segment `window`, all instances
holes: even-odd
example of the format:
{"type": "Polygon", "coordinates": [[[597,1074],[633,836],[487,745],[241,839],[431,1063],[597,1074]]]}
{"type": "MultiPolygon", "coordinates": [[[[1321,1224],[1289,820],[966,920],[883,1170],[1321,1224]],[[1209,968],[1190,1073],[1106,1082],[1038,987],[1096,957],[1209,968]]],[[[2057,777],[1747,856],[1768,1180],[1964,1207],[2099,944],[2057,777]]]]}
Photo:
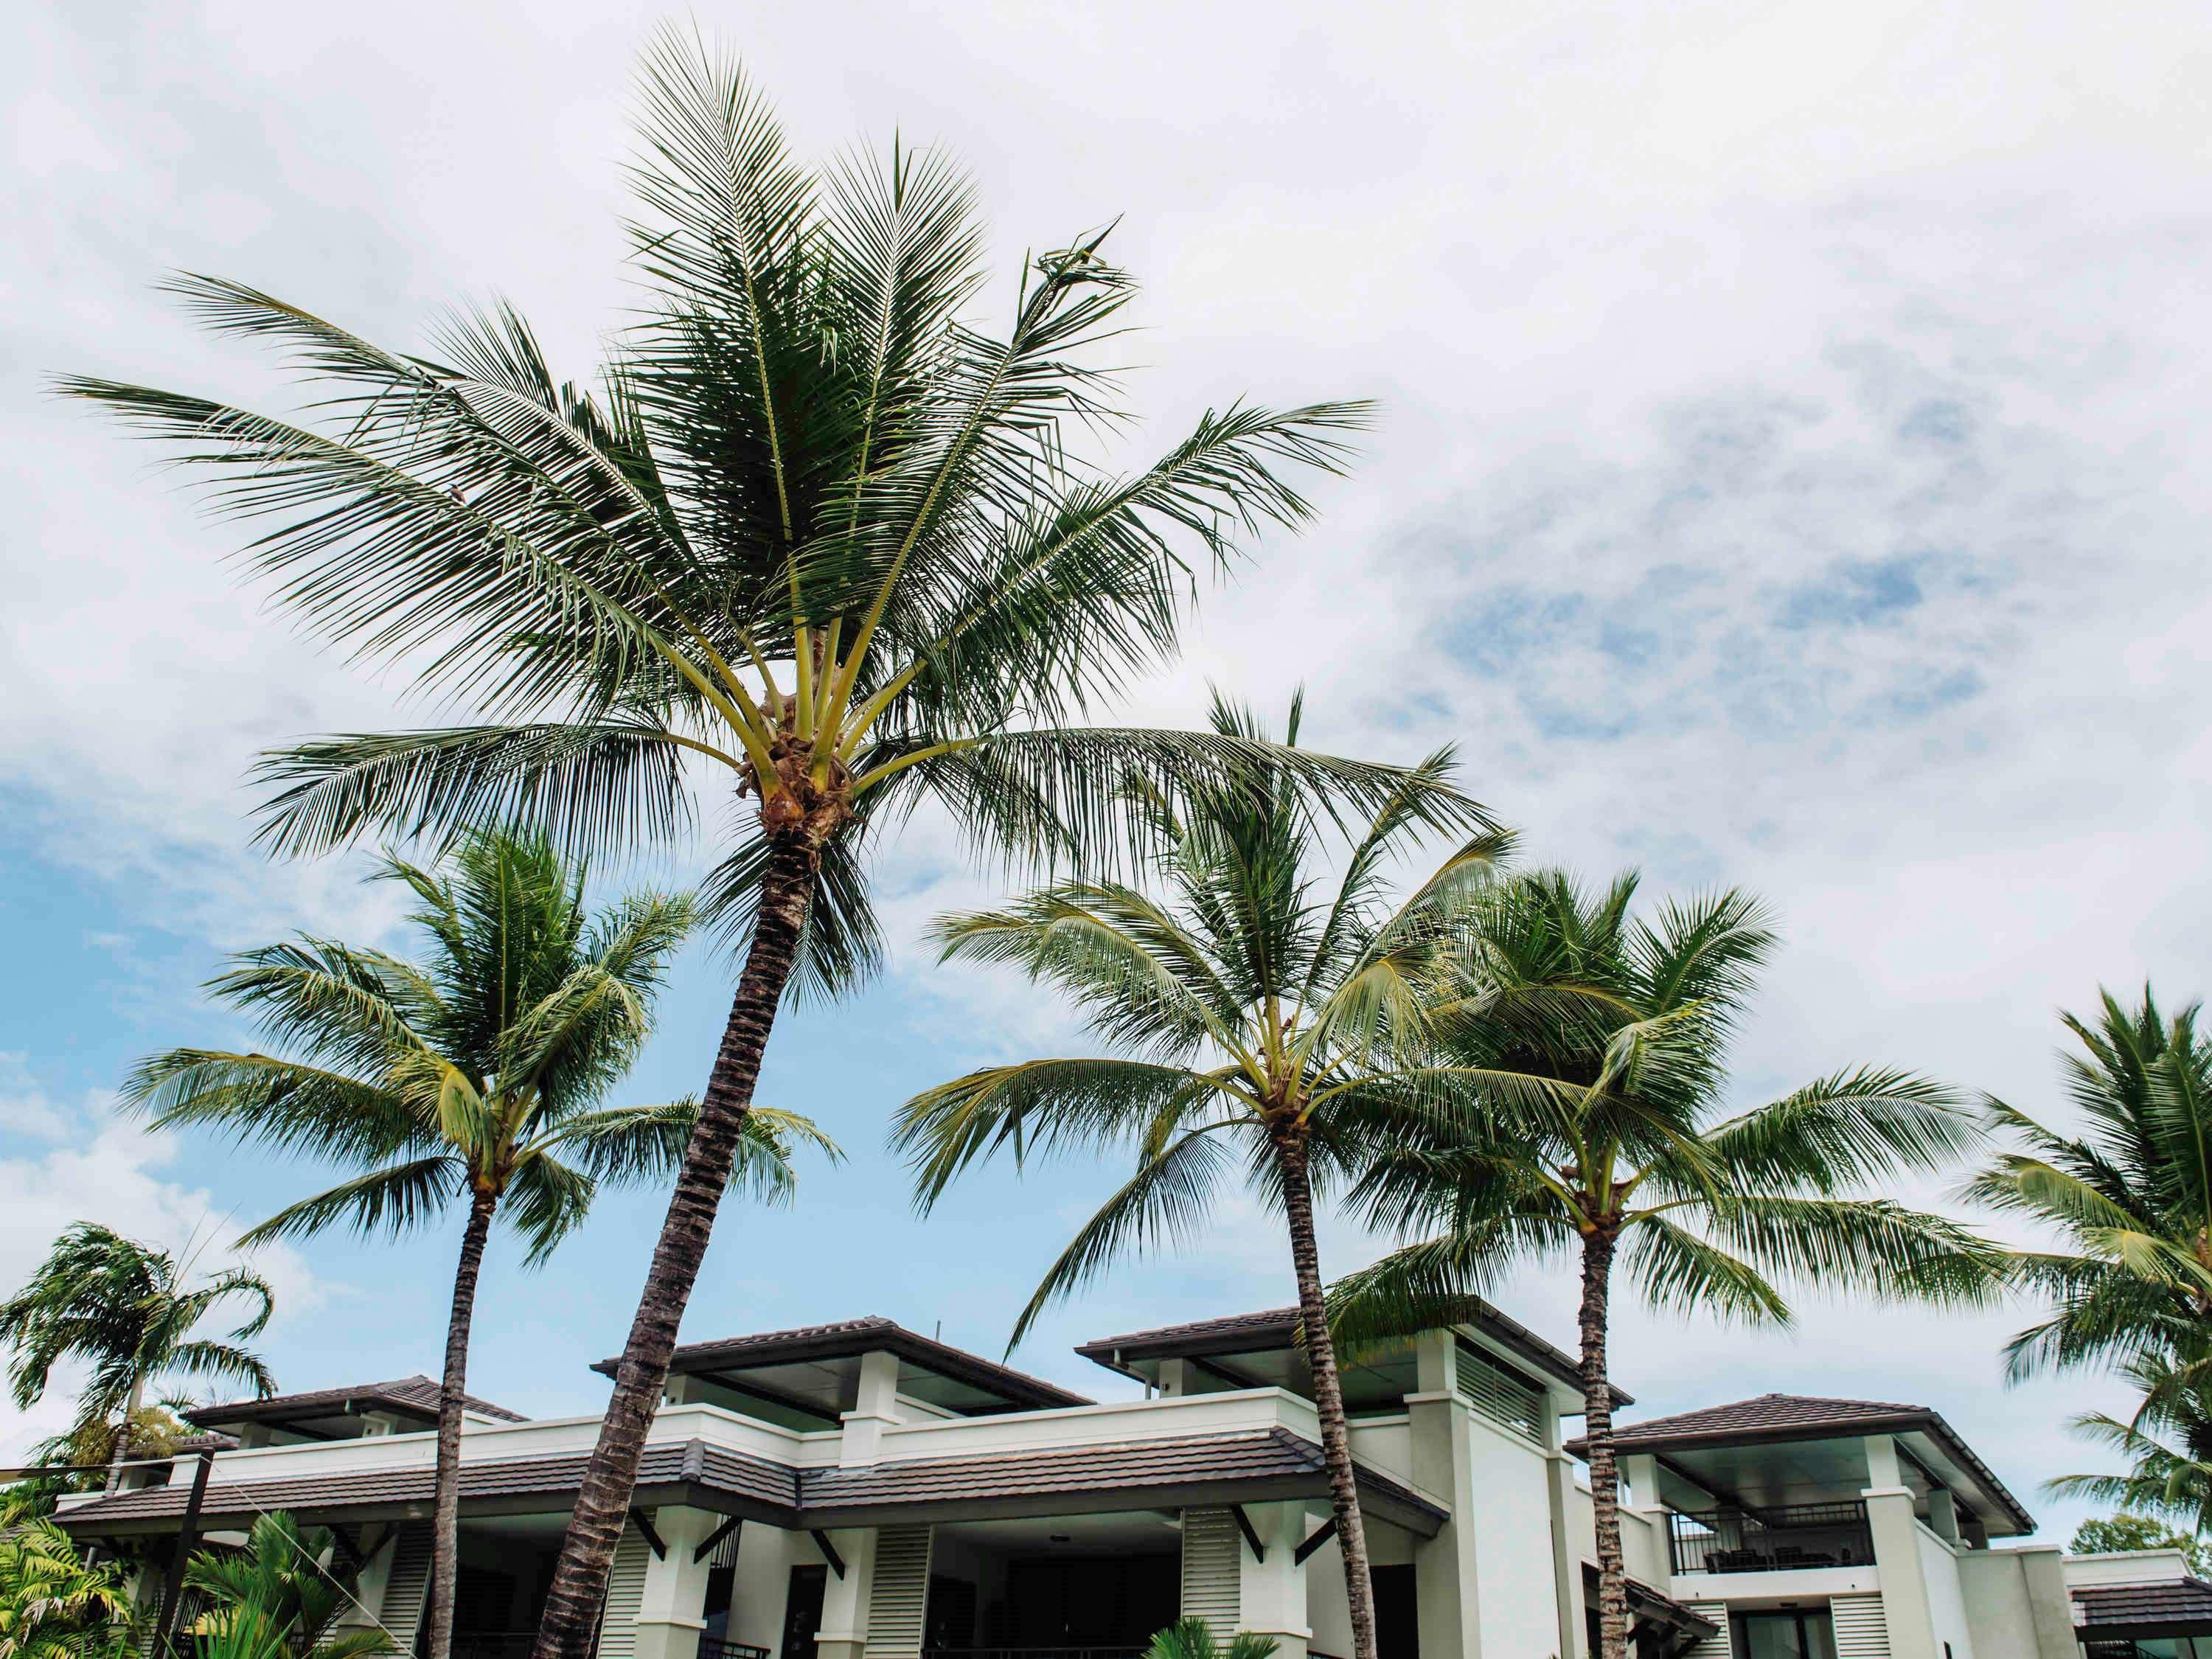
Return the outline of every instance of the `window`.
{"type": "Polygon", "coordinates": [[[1743,1659],[1837,1659],[1832,1620],[1827,1607],[1737,1614],[1735,1650],[1743,1659]]]}

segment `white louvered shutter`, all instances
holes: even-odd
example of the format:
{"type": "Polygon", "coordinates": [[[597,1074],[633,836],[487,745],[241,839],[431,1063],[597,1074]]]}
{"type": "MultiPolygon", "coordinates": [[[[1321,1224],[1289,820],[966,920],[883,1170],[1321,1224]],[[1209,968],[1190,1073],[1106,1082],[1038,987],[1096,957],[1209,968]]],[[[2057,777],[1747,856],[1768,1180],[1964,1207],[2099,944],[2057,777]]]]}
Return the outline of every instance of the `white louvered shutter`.
{"type": "Polygon", "coordinates": [[[432,1528],[422,1524],[402,1527],[392,1547],[394,1553],[380,1607],[376,1610],[377,1621],[391,1638],[396,1652],[404,1656],[415,1651],[428,1591],[433,1547],[432,1528]]]}
{"type": "Polygon", "coordinates": [[[1686,1603],[1690,1609],[1717,1626],[1717,1632],[1688,1648],[1680,1659],[1731,1659],[1730,1628],[1727,1603],[1721,1601],[1686,1603]]]}
{"type": "Polygon", "coordinates": [[[635,1659],[638,1615],[641,1612],[651,1547],[632,1519],[626,1526],[617,1548],[610,1571],[603,1610],[598,1652],[600,1659],[635,1659]]]}
{"type": "Polygon", "coordinates": [[[867,1659],[918,1659],[922,1645],[933,1530],[929,1526],[882,1528],[878,1536],[864,1650],[867,1659]]]}
{"type": "Polygon", "coordinates": [[[1888,1659],[1890,1651],[1885,1613],[1879,1593],[1834,1596],[1830,1603],[1838,1659],[1888,1659]]]}
{"type": "Polygon", "coordinates": [[[1540,1388],[1461,1338],[1455,1344],[1455,1367],[1458,1391],[1477,1412],[1534,1441],[1541,1442],[1543,1428],[1543,1393],[1540,1388]]]}
{"type": "Polygon", "coordinates": [[[1232,1512],[1226,1509],[1183,1510],[1181,1615],[1203,1619],[1218,1641],[1225,1646],[1231,1636],[1241,1628],[1241,1537],[1232,1512]]]}

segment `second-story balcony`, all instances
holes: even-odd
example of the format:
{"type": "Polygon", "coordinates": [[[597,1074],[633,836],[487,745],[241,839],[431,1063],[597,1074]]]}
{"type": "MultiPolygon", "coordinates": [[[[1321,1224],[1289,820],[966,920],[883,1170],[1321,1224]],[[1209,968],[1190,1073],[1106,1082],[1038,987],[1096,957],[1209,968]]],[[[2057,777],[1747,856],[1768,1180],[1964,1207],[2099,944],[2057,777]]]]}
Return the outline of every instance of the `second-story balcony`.
{"type": "Polygon", "coordinates": [[[1872,1537],[1864,1502],[1854,1500],[1757,1510],[1726,1509],[1705,1513],[1668,1512],[1670,1564],[1674,1573],[1737,1573],[1867,1565],[1874,1562],[1872,1537]]]}

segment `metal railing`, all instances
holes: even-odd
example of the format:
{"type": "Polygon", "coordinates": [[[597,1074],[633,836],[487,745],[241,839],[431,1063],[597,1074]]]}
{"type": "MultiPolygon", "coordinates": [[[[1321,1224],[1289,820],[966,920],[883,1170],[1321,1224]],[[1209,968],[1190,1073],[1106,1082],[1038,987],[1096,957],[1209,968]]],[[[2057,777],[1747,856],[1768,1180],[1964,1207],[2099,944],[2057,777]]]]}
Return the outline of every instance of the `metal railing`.
{"type": "Polygon", "coordinates": [[[1873,1560],[1872,1536],[1864,1502],[1852,1501],[1759,1510],[1723,1510],[1699,1514],[1668,1512],[1668,1535],[1672,1571],[1731,1573],[1870,1565],[1873,1560]]]}
{"type": "MultiPolygon", "coordinates": [[[[537,1632],[534,1626],[529,1629],[487,1632],[454,1631],[452,1639],[452,1659],[528,1659],[536,1640],[537,1632]]],[[[417,1652],[426,1650],[428,1632],[426,1628],[417,1638],[417,1652]]]]}
{"type": "Polygon", "coordinates": [[[1134,1642],[1122,1644],[1077,1646],[988,1647],[929,1647],[923,1649],[921,1659],[1139,1659],[1147,1650],[1149,1643],[1134,1642]]]}
{"type": "Polygon", "coordinates": [[[702,1634],[698,1641],[698,1659],[769,1659],[769,1650],[764,1646],[728,1641],[720,1638],[702,1634]]]}

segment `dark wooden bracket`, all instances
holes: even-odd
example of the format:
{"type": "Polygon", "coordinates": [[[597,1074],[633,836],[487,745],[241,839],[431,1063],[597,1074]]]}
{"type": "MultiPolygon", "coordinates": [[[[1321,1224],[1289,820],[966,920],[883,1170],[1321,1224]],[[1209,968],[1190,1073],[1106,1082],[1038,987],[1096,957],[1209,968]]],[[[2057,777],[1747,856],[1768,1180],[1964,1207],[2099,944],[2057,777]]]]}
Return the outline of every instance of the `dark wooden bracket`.
{"type": "Polygon", "coordinates": [[[1333,1516],[1298,1546],[1293,1552],[1293,1564],[1301,1565],[1337,1534],[1337,1521],[1333,1516]]]}
{"type": "Polygon", "coordinates": [[[1231,1508],[1243,1537],[1250,1548],[1256,1561],[1264,1563],[1266,1559],[1266,1549],[1242,1505],[1232,1504],[1231,1508]]]}
{"type": "Polygon", "coordinates": [[[656,1559],[665,1559],[666,1556],[666,1547],[647,1516],[639,1508],[633,1506],[628,1513],[651,1548],[656,1559]]]}
{"type": "Polygon", "coordinates": [[[824,1530],[811,1529],[811,1535],[832,1571],[841,1581],[846,1577],[846,1565],[824,1530]]]}
{"type": "Polygon", "coordinates": [[[742,1516],[731,1516],[714,1530],[696,1549],[692,1559],[695,1565],[705,1561],[714,1551],[726,1537],[738,1531],[742,1526],[742,1516]]]}

